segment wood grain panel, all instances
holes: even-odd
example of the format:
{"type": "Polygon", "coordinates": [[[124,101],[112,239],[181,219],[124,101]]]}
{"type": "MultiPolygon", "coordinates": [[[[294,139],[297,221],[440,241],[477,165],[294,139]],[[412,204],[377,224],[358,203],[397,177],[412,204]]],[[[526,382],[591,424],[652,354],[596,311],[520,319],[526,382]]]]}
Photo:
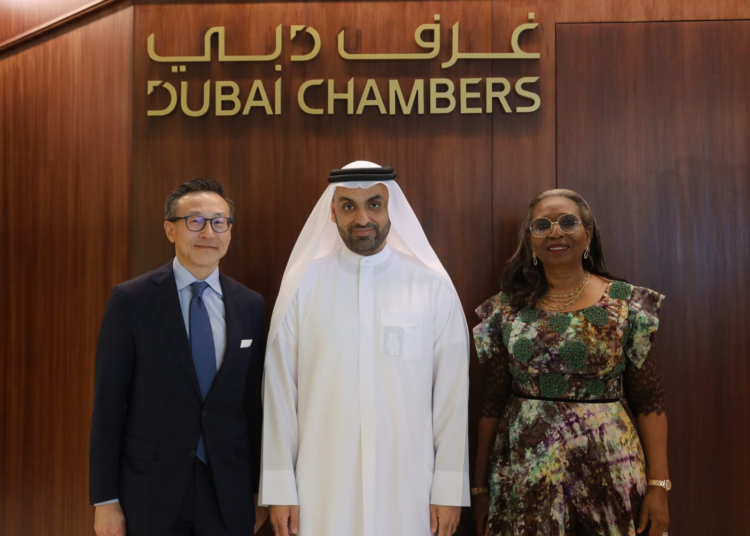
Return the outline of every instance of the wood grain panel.
{"type": "Polygon", "coordinates": [[[48,22],[82,7],[92,3],[92,0],[37,0],[33,1],[25,0],[4,0],[0,5],[0,43],[48,22]]]}
{"type": "MultiPolygon", "coordinates": [[[[517,225],[533,197],[542,191],[554,187],[556,172],[556,100],[555,87],[556,65],[555,30],[561,23],[590,22],[618,22],[741,19],[750,19],[750,4],[744,0],[732,0],[724,2],[709,2],[694,0],[653,2],[649,0],[639,0],[628,2],[591,2],[587,0],[520,0],[505,2],[494,0],[493,5],[493,50],[504,50],[515,27],[526,20],[528,13],[534,13],[536,22],[541,23],[538,29],[524,35],[524,47],[530,51],[538,51],[543,55],[538,63],[523,61],[500,62],[494,67],[496,76],[517,72],[522,76],[540,76],[537,88],[541,98],[541,107],[536,113],[519,116],[498,114],[493,121],[493,292],[498,289],[500,276],[505,262],[515,249],[517,225]]],[[[579,57],[585,57],[589,51],[579,50],[579,57]]]]}
{"type": "Polygon", "coordinates": [[[670,496],[674,534],[750,534],[750,520],[745,513],[750,497],[746,484],[750,478],[750,432],[744,424],[750,407],[750,366],[746,356],[750,343],[747,268],[750,264],[750,155],[750,70],[746,64],[750,49],[750,21],[631,24],[581,24],[557,26],[557,142],[558,186],[578,190],[592,205],[598,217],[611,267],[634,283],[659,290],[667,296],[659,335],[669,397],[670,423],[670,469],[676,486],[670,496]]]}
{"type": "Polygon", "coordinates": [[[34,41],[39,41],[47,36],[52,35],[58,30],[72,25],[81,20],[86,19],[90,22],[94,21],[97,14],[104,12],[118,4],[132,5],[132,0],[128,1],[120,0],[96,0],[57,17],[47,20],[41,24],[19,33],[4,41],[0,40],[0,54],[5,55],[8,51],[22,47],[34,41]]]}
{"type": "Polygon", "coordinates": [[[505,263],[516,249],[518,228],[530,201],[540,192],[555,187],[554,76],[554,59],[550,51],[549,19],[545,9],[540,8],[537,2],[522,2],[504,3],[494,2],[493,7],[493,50],[502,51],[509,50],[510,38],[515,28],[528,21],[528,15],[533,12],[538,29],[524,33],[520,42],[525,51],[541,53],[540,60],[511,60],[493,62],[493,76],[504,77],[513,82],[522,77],[539,77],[539,81],[529,87],[541,97],[541,106],[535,113],[515,113],[516,106],[523,105],[518,98],[509,102],[514,113],[496,112],[493,118],[492,140],[493,146],[492,175],[493,212],[492,287],[487,291],[487,296],[499,293],[499,283],[505,263]]]}
{"type": "Polygon", "coordinates": [[[0,304],[0,534],[11,536],[92,535],[93,509],[88,506],[88,439],[93,392],[95,343],[101,316],[112,285],[129,277],[129,193],[131,126],[132,8],[106,13],[90,23],[0,60],[0,235],[0,304]]]}

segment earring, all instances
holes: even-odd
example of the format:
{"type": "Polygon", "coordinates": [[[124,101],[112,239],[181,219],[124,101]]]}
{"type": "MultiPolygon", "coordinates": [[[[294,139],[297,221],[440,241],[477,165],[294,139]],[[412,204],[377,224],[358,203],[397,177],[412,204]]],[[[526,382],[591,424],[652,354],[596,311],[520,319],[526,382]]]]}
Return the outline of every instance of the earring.
{"type": "Polygon", "coordinates": [[[585,251],[583,257],[584,259],[588,259],[590,250],[590,248],[588,245],[585,249],[585,251]]]}
{"type": "Polygon", "coordinates": [[[538,263],[537,256],[535,252],[532,252],[533,265],[534,263],[535,267],[538,263]]]}

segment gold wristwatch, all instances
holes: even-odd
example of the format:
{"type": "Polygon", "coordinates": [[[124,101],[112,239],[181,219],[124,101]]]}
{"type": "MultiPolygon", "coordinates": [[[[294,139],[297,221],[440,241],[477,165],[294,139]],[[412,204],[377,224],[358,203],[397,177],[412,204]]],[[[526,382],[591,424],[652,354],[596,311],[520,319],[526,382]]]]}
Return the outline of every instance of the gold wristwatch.
{"type": "Polygon", "coordinates": [[[667,479],[668,480],[648,480],[648,485],[651,486],[655,486],[664,488],[667,492],[671,490],[672,486],[671,480],[667,479]]]}

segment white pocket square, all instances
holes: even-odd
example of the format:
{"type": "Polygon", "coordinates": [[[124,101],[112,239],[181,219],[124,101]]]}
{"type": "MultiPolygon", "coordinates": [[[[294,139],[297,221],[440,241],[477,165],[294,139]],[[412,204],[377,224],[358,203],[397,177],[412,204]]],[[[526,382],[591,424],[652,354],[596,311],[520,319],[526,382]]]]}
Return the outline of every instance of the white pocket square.
{"type": "Polygon", "coordinates": [[[242,340],[241,343],[240,348],[246,348],[250,347],[252,343],[252,339],[244,339],[246,340],[242,340]]]}

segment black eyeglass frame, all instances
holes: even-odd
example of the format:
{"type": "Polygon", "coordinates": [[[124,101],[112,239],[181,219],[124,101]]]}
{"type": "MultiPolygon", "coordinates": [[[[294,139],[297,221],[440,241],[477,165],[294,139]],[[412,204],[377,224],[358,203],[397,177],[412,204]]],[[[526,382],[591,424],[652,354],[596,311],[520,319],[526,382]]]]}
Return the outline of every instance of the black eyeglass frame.
{"type": "Polygon", "coordinates": [[[210,222],[211,228],[214,232],[221,234],[227,232],[231,226],[234,220],[233,218],[229,217],[222,216],[213,218],[205,218],[200,216],[188,215],[189,216],[177,217],[172,218],[165,220],[173,223],[180,220],[184,220],[188,229],[193,232],[200,232],[204,230],[207,222],[210,222]],[[199,219],[203,219],[203,224],[200,229],[192,229],[188,223],[189,218],[199,219]],[[228,222],[227,229],[221,231],[214,228],[213,224],[214,220],[225,220],[228,222]]]}

